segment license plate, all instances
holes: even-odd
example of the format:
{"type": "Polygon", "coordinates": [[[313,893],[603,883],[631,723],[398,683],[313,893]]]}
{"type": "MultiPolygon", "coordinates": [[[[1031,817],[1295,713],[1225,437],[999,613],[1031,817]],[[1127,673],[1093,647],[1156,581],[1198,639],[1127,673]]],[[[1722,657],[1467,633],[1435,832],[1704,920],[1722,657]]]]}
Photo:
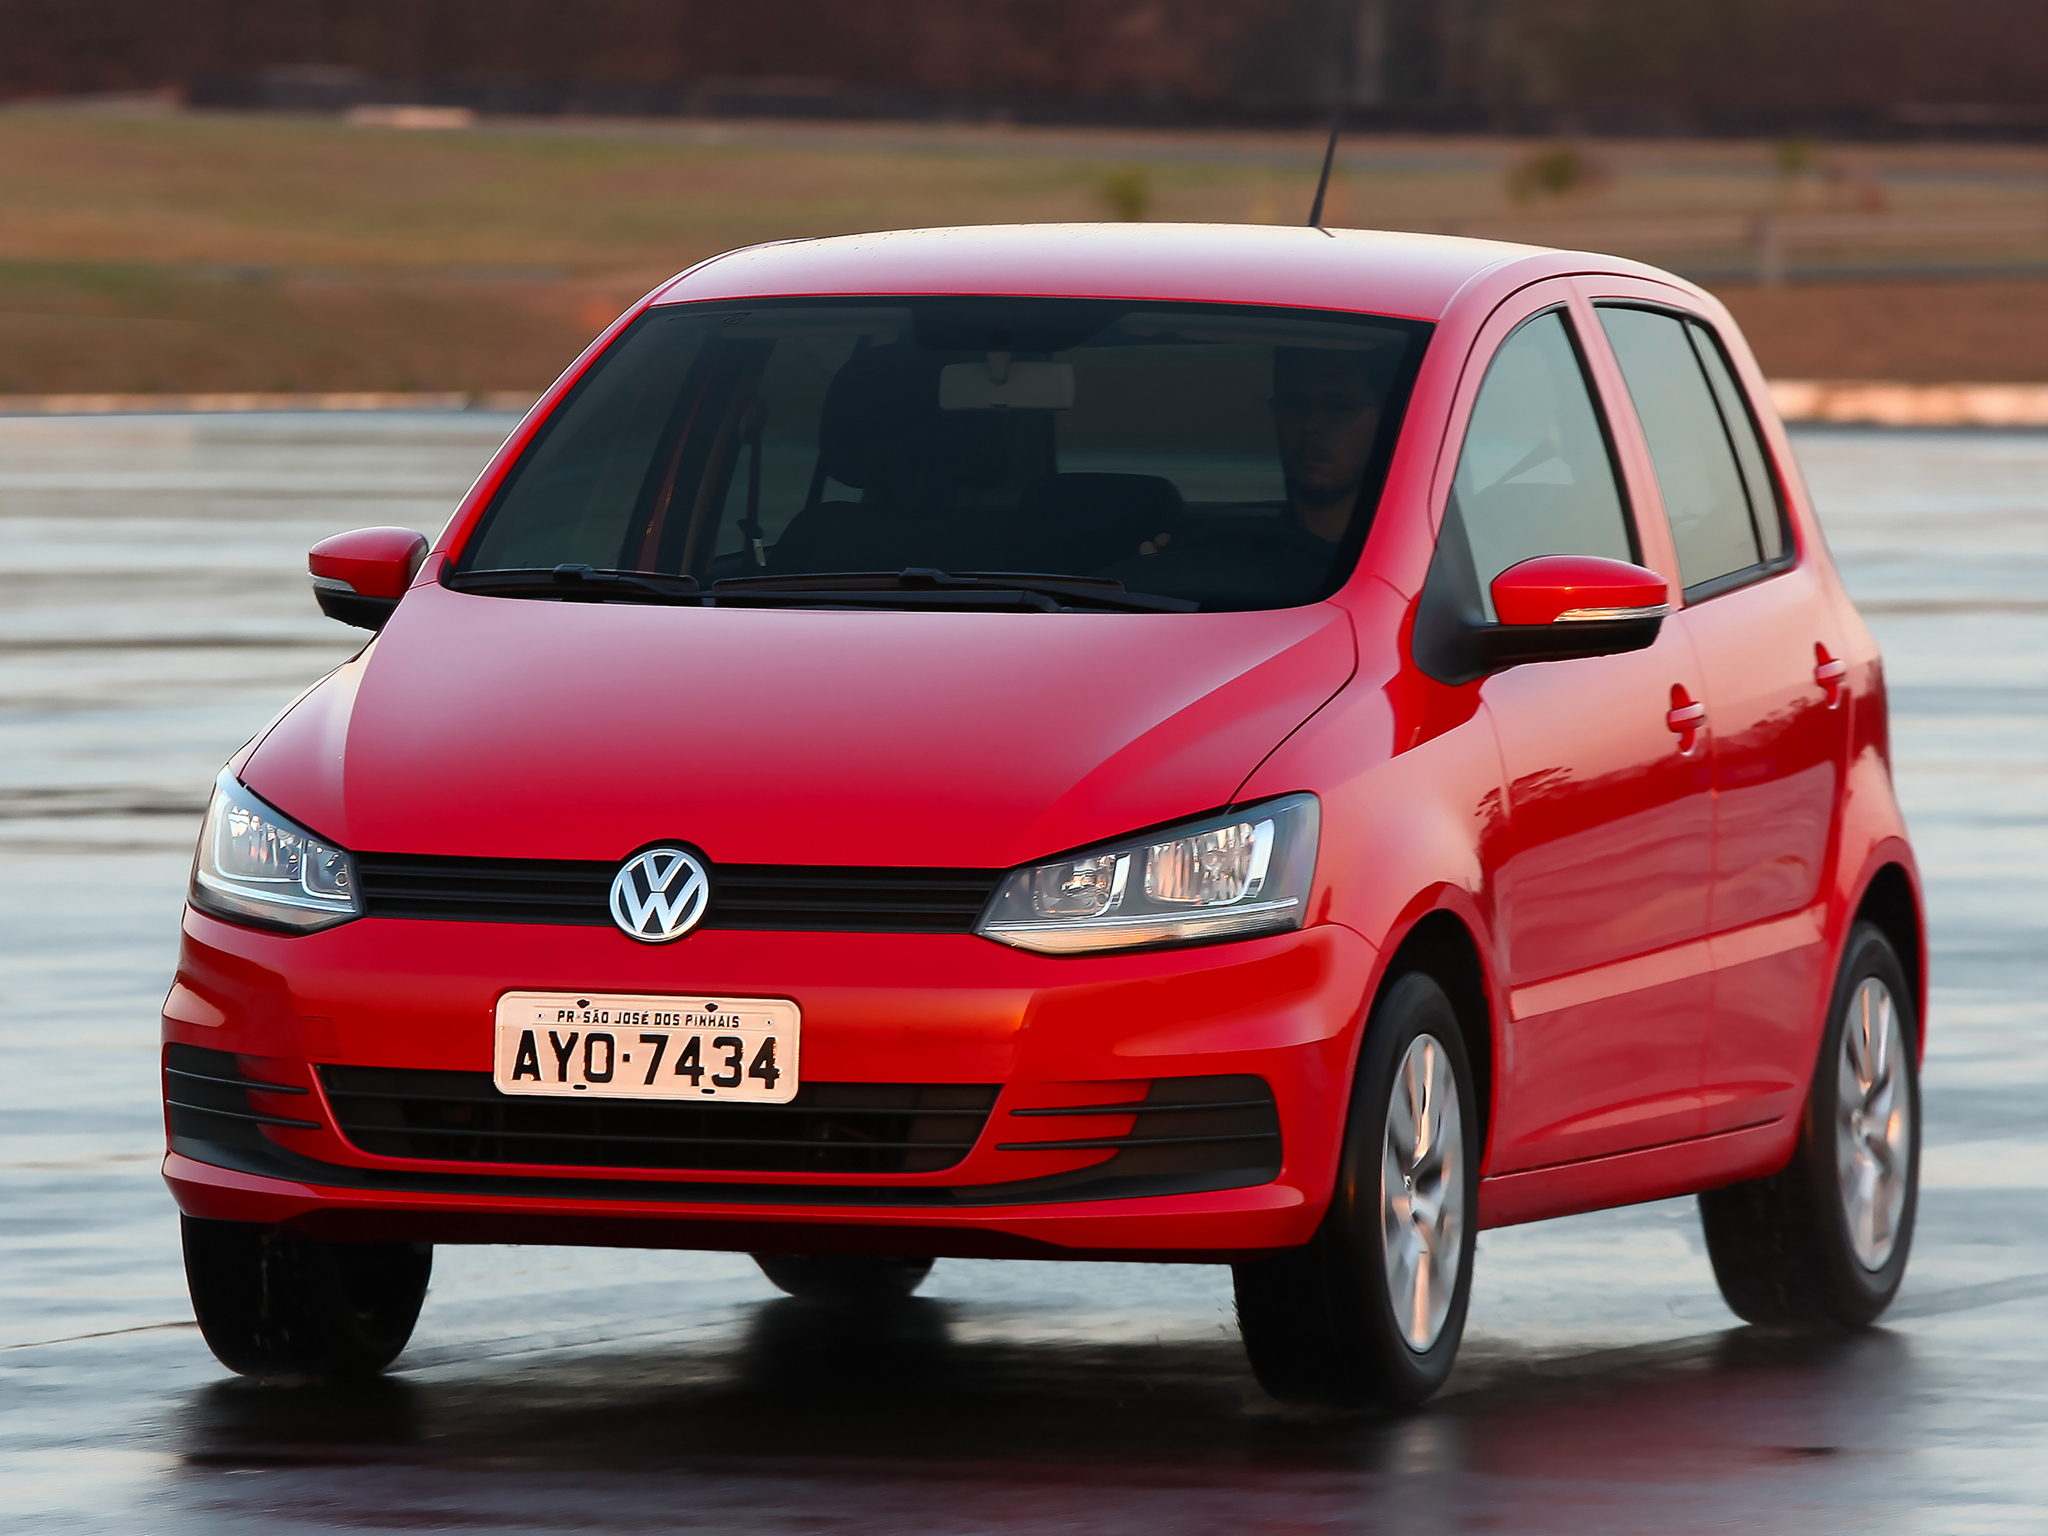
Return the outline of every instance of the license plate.
{"type": "Polygon", "coordinates": [[[494,1082],[505,1094],[777,1103],[790,1101],[798,1090],[800,1013],[793,1000],[721,996],[515,992],[502,995],[496,1006],[494,1082]]]}

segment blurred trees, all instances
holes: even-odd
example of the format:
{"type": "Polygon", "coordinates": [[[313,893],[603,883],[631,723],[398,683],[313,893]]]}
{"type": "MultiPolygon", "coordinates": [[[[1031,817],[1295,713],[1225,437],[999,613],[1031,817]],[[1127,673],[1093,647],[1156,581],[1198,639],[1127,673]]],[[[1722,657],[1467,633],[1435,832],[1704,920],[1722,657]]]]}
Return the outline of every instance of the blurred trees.
{"type": "Polygon", "coordinates": [[[754,0],[743,7],[712,0],[0,0],[0,97],[181,87],[216,104],[329,107],[365,100],[440,99],[496,110],[624,112],[955,113],[1105,120],[1305,120],[1343,93],[1367,120],[1406,126],[1559,132],[1741,131],[1775,133],[2048,132],[2048,12],[2034,0],[1550,0],[754,0]]]}
{"type": "Polygon", "coordinates": [[[540,96],[576,83],[729,90],[750,82],[760,94],[800,96],[833,87],[949,103],[1024,99],[1215,99],[1228,94],[1231,49],[1274,8],[1274,0],[764,0],[737,6],[722,0],[0,0],[0,91],[10,95],[136,89],[167,83],[270,77],[271,92],[347,90],[347,72],[375,80],[540,96]]]}
{"type": "Polygon", "coordinates": [[[1634,0],[1494,0],[1485,52],[1493,73],[1482,89],[1509,110],[1549,106],[1656,128],[1660,115],[1673,128],[1767,127],[2048,129],[2048,11],[2036,0],[1634,0]]]}

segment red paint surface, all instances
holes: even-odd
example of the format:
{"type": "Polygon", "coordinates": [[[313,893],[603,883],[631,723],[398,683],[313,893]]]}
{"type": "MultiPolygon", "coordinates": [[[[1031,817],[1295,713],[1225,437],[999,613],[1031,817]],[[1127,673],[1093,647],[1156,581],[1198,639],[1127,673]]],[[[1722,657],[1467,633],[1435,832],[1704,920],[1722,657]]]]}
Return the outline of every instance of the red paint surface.
{"type": "Polygon", "coordinates": [[[425,536],[411,530],[395,527],[378,527],[353,530],[318,542],[309,552],[309,574],[345,581],[361,596],[394,599],[402,597],[428,546],[425,536]]]}
{"type": "Polygon", "coordinates": [[[375,644],[285,718],[242,772],[250,787],[343,846],[365,851],[614,860],[658,838],[686,838],[719,862],[999,868],[1223,804],[1275,743],[1345,684],[1355,665],[1350,622],[1334,604],[1266,612],[1171,615],[1080,614],[1048,626],[1038,614],[710,609],[532,602],[459,593],[429,583],[410,593],[375,644]]]}
{"type": "Polygon", "coordinates": [[[1505,624],[1550,624],[1569,611],[1588,609],[1632,609],[1652,607],[1666,603],[1668,587],[1662,576],[1627,562],[1580,555],[1540,556],[1512,566],[1493,579],[1491,591],[1499,621],[1505,624]]]}
{"type": "Polygon", "coordinates": [[[1714,833],[1711,764],[1705,751],[1685,751],[1665,723],[1667,698],[1674,683],[1698,688],[1698,671],[1683,616],[1673,616],[1647,651],[1512,669],[1481,685],[1506,776],[1506,828],[1489,855],[1499,890],[1497,917],[1515,1058],[1503,1088],[1491,1167],[1502,1170],[1557,1163],[1690,1136],[1698,1131],[1698,1063],[1711,1015],[1711,985],[1703,952],[1714,833]],[[1598,714],[1601,729],[1588,731],[1587,715],[1598,714]]]}
{"type": "MultiPolygon", "coordinates": [[[[649,297],[660,302],[839,293],[1011,293],[1291,304],[1428,318],[1437,324],[1361,565],[1332,601],[1284,612],[1153,616],[736,610],[535,603],[452,593],[435,579],[540,421],[616,326],[559,382],[480,478],[378,641],[310,693],[236,766],[258,793],[338,843],[364,851],[603,859],[673,836],[733,862],[1003,868],[1238,801],[1309,789],[1321,798],[1324,830],[1304,932],[1191,950],[1051,959],[965,936],[699,932],[672,946],[640,946],[615,931],[373,920],[288,938],[189,914],[165,1038],[237,1052],[258,1076],[311,1086],[313,1061],[486,1070],[493,999],[512,987],[749,991],[801,1000],[807,1077],[1005,1084],[982,1145],[942,1175],[832,1176],[866,1184],[995,1182],[1085,1165],[1095,1154],[996,1152],[1008,1107],[1113,1101],[1157,1076],[1256,1072],[1274,1087],[1286,1145],[1281,1178],[1253,1189],[1069,1205],[897,1210],[347,1192],[170,1160],[166,1172],[185,1210],[356,1237],[1221,1258],[1304,1242],[1328,1201],[1363,1017],[1418,924],[1467,938],[1489,1017],[1471,1026],[1490,1096],[1482,1219],[1489,1225],[1656,1197],[1769,1171],[1785,1157],[1821,1026],[1821,997],[1864,888],[1888,864],[1914,873],[1890,784],[1878,653],[1839,588],[1754,362],[1712,298],[1646,267],[1482,242],[1305,230],[1131,226],[913,232],[761,247],[708,262],[649,297]],[[1608,409],[1644,564],[1676,589],[1673,551],[1645,451],[1587,300],[1612,294],[1684,306],[1721,329],[1785,481],[1798,558],[1787,570],[1675,613],[1646,652],[1517,668],[1459,688],[1429,679],[1408,653],[1414,615],[1470,404],[1493,348],[1521,318],[1564,303],[1608,409]],[[1707,709],[1704,725],[1681,735],[1666,724],[1675,689],[1707,709]],[[1836,708],[1815,675],[1817,644],[1844,665],[1836,708]]],[[[332,1164],[390,1166],[321,1131],[268,1130],[280,1143],[332,1164]]],[[[775,1184],[793,1175],[533,1169],[559,1176],[775,1184]]],[[[1114,1135],[1128,1116],[1075,1122],[1114,1135]]]]}
{"type": "Polygon", "coordinates": [[[1841,622],[1811,567],[1711,599],[1693,611],[1714,748],[1717,832],[1710,908],[1716,963],[1715,1025],[1706,1065],[1708,1130],[1765,1122],[1796,1109],[1813,1064],[1813,1042],[1802,1023],[1824,1004],[1833,980],[1832,958],[1817,911],[1826,891],[1849,741],[1849,712],[1814,676],[1816,643],[1840,644],[1841,622]]]}

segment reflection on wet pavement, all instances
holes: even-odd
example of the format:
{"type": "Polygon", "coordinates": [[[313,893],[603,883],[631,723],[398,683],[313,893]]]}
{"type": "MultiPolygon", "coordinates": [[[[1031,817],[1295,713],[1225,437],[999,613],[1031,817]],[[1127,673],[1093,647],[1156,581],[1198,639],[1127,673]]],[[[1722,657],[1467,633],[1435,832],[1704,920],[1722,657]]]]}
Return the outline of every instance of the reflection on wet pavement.
{"type": "Polygon", "coordinates": [[[1484,1234],[1466,1354],[1444,1398],[1408,1420],[1307,1414],[1265,1400],[1242,1363],[1220,1268],[942,1261],[916,1301],[873,1313],[780,1300],[744,1256],[511,1248],[443,1249],[420,1331],[393,1378],[356,1392],[254,1387],[222,1376],[190,1325],[158,1158],[154,1033],[197,808],[222,759],[355,642],[316,613],[303,583],[303,549],[320,536],[369,523],[435,528],[512,420],[467,415],[0,421],[0,1215],[0,1507],[26,1530],[994,1530],[2035,1531],[2048,1525],[2048,1130],[2040,1111],[2048,1055],[2048,435],[1831,431],[1798,439],[1839,561],[1887,649],[1900,786],[1928,875],[1936,951],[1926,1090],[1927,1186],[1912,1271],[1886,1329],[1811,1341],[1737,1328],[1715,1294],[1689,1201],[1484,1234]]]}

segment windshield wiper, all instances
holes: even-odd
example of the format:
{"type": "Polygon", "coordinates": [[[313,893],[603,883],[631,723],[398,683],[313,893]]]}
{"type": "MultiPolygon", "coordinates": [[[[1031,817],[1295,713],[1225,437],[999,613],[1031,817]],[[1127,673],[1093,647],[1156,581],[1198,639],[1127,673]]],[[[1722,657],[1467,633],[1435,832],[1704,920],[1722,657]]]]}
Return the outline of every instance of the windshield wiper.
{"type": "Polygon", "coordinates": [[[1040,573],[998,572],[952,572],[914,566],[897,572],[843,572],[742,577],[717,580],[710,589],[714,600],[806,601],[828,594],[858,600],[864,596],[885,601],[967,599],[987,595],[987,600],[971,606],[1001,606],[1000,597],[1045,611],[1077,611],[1091,608],[1138,612],[1189,612],[1199,608],[1195,601],[1155,594],[1128,592],[1119,579],[1040,573]]]}
{"type": "Polygon", "coordinates": [[[896,572],[845,572],[728,578],[715,582],[707,594],[691,576],[566,564],[554,567],[458,572],[444,580],[453,589],[488,595],[555,598],[568,601],[629,601],[680,604],[802,605],[826,601],[858,604],[1027,609],[1050,612],[1073,611],[1188,612],[1199,608],[1195,601],[1155,594],[1131,593],[1116,579],[1040,573],[954,572],[915,567],[896,572]]]}
{"type": "Polygon", "coordinates": [[[571,601],[614,600],[698,604],[702,600],[696,580],[691,576],[641,571],[601,569],[579,564],[563,564],[556,567],[459,572],[445,579],[447,585],[458,590],[494,595],[554,597],[571,601]]]}

